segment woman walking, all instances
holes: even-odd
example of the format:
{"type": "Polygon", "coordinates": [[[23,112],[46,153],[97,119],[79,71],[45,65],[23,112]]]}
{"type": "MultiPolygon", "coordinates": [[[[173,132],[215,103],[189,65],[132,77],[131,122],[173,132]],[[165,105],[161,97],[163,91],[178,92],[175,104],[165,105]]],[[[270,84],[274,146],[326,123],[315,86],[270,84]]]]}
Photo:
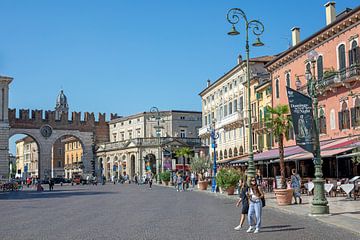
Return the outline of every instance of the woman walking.
{"type": "Polygon", "coordinates": [[[297,199],[298,197],[299,199],[299,204],[303,203],[302,202],[300,189],[301,185],[301,179],[299,175],[299,174],[296,173],[296,169],[292,169],[291,184],[291,188],[293,188],[294,189],[293,196],[295,200],[295,204],[298,204],[297,199]]]}
{"type": "Polygon", "coordinates": [[[248,191],[248,187],[245,180],[241,179],[239,181],[239,199],[237,202],[236,207],[239,207],[240,203],[242,203],[242,207],[241,214],[240,223],[237,227],[233,228],[238,231],[239,230],[241,229],[248,213],[249,208],[249,204],[247,196],[248,191]]]}
{"type": "Polygon", "coordinates": [[[264,198],[264,194],[260,186],[257,185],[256,180],[255,178],[251,178],[250,183],[250,187],[248,192],[249,204],[248,218],[248,222],[250,226],[247,231],[249,233],[253,231],[255,229],[254,233],[258,233],[260,230],[261,224],[262,210],[262,206],[263,206],[262,202],[264,198]],[[253,223],[253,220],[256,220],[256,223],[253,223]]]}

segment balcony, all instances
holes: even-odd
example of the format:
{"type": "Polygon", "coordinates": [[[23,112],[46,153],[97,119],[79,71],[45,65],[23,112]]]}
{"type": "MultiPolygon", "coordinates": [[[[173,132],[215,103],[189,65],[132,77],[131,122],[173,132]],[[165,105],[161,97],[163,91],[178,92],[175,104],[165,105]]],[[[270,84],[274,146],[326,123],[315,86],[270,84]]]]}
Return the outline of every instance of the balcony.
{"type": "Polygon", "coordinates": [[[237,111],[233,113],[232,114],[225,117],[220,121],[218,123],[216,126],[216,128],[224,128],[229,129],[239,127],[243,125],[244,116],[244,112],[242,111],[237,111]]]}
{"type": "Polygon", "coordinates": [[[201,136],[209,136],[210,134],[208,130],[210,126],[211,125],[205,125],[205,126],[199,129],[199,131],[198,135],[201,136]]]}
{"type": "Polygon", "coordinates": [[[350,67],[340,71],[325,71],[324,74],[323,78],[318,82],[322,85],[321,86],[328,90],[331,90],[337,87],[340,87],[350,83],[359,79],[360,75],[360,65],[354,65],[350,67]]]}

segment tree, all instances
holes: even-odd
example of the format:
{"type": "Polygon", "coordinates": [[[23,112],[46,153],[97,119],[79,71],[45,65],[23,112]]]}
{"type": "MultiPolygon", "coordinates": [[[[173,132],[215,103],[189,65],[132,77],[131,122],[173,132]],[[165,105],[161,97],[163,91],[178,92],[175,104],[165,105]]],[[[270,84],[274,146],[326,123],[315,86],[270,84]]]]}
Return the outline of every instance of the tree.
{"type": "Polygon", "coordinates": [[[185,172],[185,160],[186,158],[190,158],[192,156],[193,152],[189,147],[183,147],[179,149],[175,152],[176,157],[182,157],[183,159],[183,167],[184,167],[183,171],[185,172]]]}
{"type": "Polygon", "coordinates": [[[194,157],[191,162],[190,165],[190,167],[192,171],[197,173],[200,174],[200,179],[198,180],[203,181],[204,179],[204,171],[205,171],[211,168],[212,164],[212,162],[209,157],[194,157]]]}
{"type": "Polygon", "coordinates": [[[352,152],[357,154],[353,156],[352,159],[351,159],[354,164],[355,165],[359,165],[360,163],[360,148],[355,148],[357,149],[353,149],[355,150],[352,152]]]}
{"type": "Polygon", "coordinates": [[[281,188],[286,190],[285,174],[284,151],[284,138],[289,139],[287,134],[292,127],[292,120],[289,114],[289,109],[288,105],[278,105],[273,108],[269,106],[266,107],[267,113],[265,117],[266,126],[268,131],[271,131],[278,141],[279,149],[280,166],[281,178],[281,188]]]}

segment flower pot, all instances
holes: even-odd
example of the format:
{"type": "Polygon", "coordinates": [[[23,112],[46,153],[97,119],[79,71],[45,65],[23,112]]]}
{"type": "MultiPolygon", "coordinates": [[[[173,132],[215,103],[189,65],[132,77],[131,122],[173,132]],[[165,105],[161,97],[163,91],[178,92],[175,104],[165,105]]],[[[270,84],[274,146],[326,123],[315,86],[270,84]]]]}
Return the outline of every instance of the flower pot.
{"type": "Polygon", "coordinates": [[[207,190],[208,184],[208,182],[206,181],[198,181],[198,186],[200,190],[207,190]]]}
{"type": "Polygon", "coordinates": [[[169,181],[163,181],[163,185],[166,186],[170,185],[169,184],[169,181]]]}
{"type": "Polygon", "coordinates": [[[278,205],[282,206],[283,205],[290,205],[292,201],[293,193],[294,190],[292,189],[274,189],[274,191],[277,201],[278,205]]]}
{"type": "Polygon", "coordinates": [[[232,186],[228,188],[227,187],[226,191],[228,195],[234,195],[235,189],[235,188],[236,187],[232,186]]]}

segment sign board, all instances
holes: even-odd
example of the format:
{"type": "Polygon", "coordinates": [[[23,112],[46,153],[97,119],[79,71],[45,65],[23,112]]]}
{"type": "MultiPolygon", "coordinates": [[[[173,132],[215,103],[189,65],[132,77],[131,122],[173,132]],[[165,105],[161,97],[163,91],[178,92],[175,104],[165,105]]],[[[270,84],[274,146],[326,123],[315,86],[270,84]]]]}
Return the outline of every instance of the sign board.
{"type": "Polygon", "coordinates": [[[28,171],[28,165],[25,165],[24,168],[24,172],[27,173],[28,171]]]}
{"type": "Polygon", "coordinates": [[[303,94],[288,87],[286,87],[289,104],[291,113],[292,121],[296,139],[296,144],[305,150],[312,153],[314,152],[314,122],[312,106],[312,99],[309,97],[303,94]]]}

